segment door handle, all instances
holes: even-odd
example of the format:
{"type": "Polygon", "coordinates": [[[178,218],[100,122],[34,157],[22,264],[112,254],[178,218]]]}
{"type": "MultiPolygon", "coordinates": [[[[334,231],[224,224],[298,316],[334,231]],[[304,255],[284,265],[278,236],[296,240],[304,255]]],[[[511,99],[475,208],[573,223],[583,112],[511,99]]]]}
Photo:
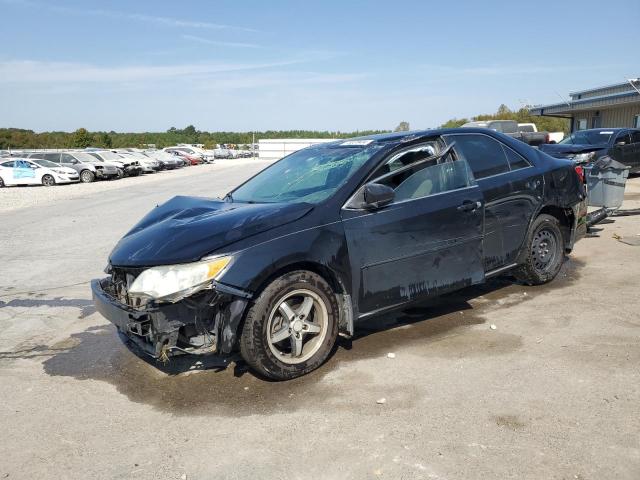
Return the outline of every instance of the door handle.
{"type": "Polygon", "coordinates": [[[476,210],[477,209],[481,208],[482,204],[480,201],[475,201],[465,200],[461,205],[457,207],[457,211],[471,212],[476,210]]]}

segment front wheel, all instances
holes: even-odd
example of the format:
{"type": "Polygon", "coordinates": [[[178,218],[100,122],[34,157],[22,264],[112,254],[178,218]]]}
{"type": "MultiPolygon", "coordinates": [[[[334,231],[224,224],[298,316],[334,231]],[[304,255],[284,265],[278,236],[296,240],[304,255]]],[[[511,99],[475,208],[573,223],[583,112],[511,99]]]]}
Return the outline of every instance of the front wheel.
{"type": "Polygon", "coordinates": [[[266,377],[278,380],[286,380],[301,376],[319,367],[327,358],[335,345],[338,332],[338,307],[335,295],[325,280],[315,273],[307,271],[295,271],[286,274],[273,281],[259,296],[248,312],[240,339],[240,347],[242,358],[256,371],[266,377]]]}
{"type": "Polygon", "coordinates": [[[83,170],[80,175],[80,179],[82,183],[90,183],[94,181],[95,177],[94,173],[89,170],[83,170]]]}
{"type": "Polygon", "coordinates": [[[551,215],[541,214],[534,221],[527,236],[525,245],[526,253],[525,261],[514,273],[517,279],[528,285],[540,285],[552,281],[561,269],[564,259],[564,243],[559,221],[551,215]]]}
{"type": "Polygon", "coordinates": [[[52,186],[56,184],[54,177],[51,175],[47,174],[42,177],[42,185],[47,186],[52,186]]]}

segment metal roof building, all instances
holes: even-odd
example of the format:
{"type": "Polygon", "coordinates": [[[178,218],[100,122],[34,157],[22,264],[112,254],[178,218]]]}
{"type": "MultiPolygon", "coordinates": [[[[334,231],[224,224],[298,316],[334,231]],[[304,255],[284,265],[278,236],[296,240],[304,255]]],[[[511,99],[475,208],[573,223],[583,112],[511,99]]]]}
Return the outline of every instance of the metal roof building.
{"type": "Polygon", "coordinates": [[[571,119],[571,131],[593,128],[633,127],[640,128],[640,78],[621,83],[570,93],[570,98],[567,102],[533,107],[529,110],[532,115],[559,117],[571,119]]]}

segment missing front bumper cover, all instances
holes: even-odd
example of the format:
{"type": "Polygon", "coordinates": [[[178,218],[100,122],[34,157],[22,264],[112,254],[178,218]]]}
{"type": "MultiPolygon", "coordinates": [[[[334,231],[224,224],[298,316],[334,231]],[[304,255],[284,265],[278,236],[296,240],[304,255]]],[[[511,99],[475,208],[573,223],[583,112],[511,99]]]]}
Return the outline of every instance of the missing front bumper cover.
{"type": "Polygon", "coordinates": [[[236,345],[237,331],[250,295],[246,292],[215,283],[208,289],[174,303],[164,304],[149,303],[143,308],[134,308],[119,301],[113,294],[113,284],[110,278],[91,281],[93,297],[96,308],[102,315],[117,327],[119,331],[146,353],[155,358],[163,358],[167,354],[171,355],[185,353],[192,354],[231,353],[236,345]]]}

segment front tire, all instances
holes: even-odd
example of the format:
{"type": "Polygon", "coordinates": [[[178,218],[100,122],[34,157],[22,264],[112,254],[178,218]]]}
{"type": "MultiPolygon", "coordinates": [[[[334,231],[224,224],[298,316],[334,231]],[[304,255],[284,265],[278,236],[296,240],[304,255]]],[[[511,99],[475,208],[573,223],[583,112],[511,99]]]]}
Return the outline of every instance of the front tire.
{"type": "Polygon", "coordinates": [[[51,175],[47,174],[43,176],[41,182],[43,183],[41,184],[48,187],[53,186],[56,184],[54,177],[51,175]]]}
{"type": "Polygon", "coordinates": [[[338,304],[334,293],[326,281],[317,274],[307,271],[294,271],[277,278],[261,293],[248,311],[240,340],[240,349],[242,357],[253,369],[263,376],[277,380],[288,380],[307,374],[320,366],[328,357],[335,345],[338,333],[338,304]]]}
{"type": "Polygon", "coordinates": [[[90,183],[94,181],[95,177],[94,173],[89,170],[83,170],[80,174],[80,179],[82,183],[90,183]]]}
{"type": "Polygon", "coordinates": [[[550,215],[541,214],[534,221],[527,236],[525,245],[526,251],[525,262],[513,273],[517,279],[528,285],[539,285],[547,283],[553,280],[560,270],[564,261],[564,241],[558,219],[550,215]]]}

